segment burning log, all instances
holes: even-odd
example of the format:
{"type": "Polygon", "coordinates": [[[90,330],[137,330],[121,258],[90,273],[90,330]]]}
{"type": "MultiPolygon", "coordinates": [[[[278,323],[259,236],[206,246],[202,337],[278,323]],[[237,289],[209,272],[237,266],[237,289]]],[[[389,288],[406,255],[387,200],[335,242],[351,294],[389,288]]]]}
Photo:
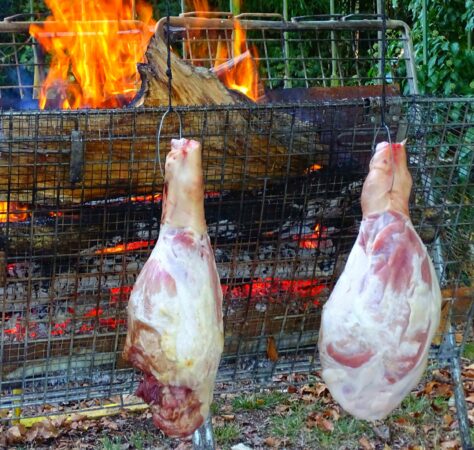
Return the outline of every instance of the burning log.
{"type": "MultiPolygon", "coordinates": [[[[172,86],[172,103],[177,106],[196,105],[233,105],[237,103],[236,99],[226,87],[219,81],[218,77],[206,68],[192,66],[181,59],[175,54],[171,52],[171,60],[173,81],[172,86]]],[[[150,107],[168,105],[167,48],[165,42],[155,35],[151,40],[146,53],[147,63],[137,65],[142,79],[142,88],[133,103],[134,106],[145,106],[150,107]]]]}
{"type": "MultiPolygon", "coordinates": [[[[10,186],[15,186],[15,192],[9,201],[32,202],[32,191],[41,191],[41,203],[61,204],[76,203],[134,192],[148,194],[155,192],[162,182],[156,150],[156,129],[164,111],[145,111],[139,107],[110,113],[90,112],[84,114],[47,111],[40,114],[5,114],[0,123],[0,201],[4,201],[10,186]]],[[[222,54],[214,71],[190,65],[173,53],[171,59],[173,72],[172,99],[174,105],[205,105],[206,109],[181,112],[185,135],[202,140],[207,189],[249,189],[262,186],[264,177],[268,181],[291,175],[300,176],[309,165],[316,163],[325,166],[317,133],[288,133],[290,129],[308,127],[296,117],[277,112],[268,115],[257,108],[229,110],[222,106],[253,105],[245,95],[245,89],[233,90],[234,84],[226,78],[234,69],[244,67],[254,72],[252,79],[258,79],[256,63],[248,51],[244,51],[230,62],[222,62],[231,55],[222,54]],[[288,152],[292,153],[290,163],[288,152]]],[[[167,48],[162,38],[155,34],[146,53],[147,63],[138,64],[143,86],[133,102],[134,106],[156,107],[168,105],[167,48]]],[[[76,108],[77,99],[72,98],[67,102],[60,98],[48,98],[44,106],[48,108],[76,108]]],[[[178,133],[178,123],[169,117],[162,131],[164,142],[178,133]]],[[[167,145],[162,145],[160,158],[163,162],[168,149],[167,145]]],[[[114,103],[105,98],[101,104],[110,105],[114,103]]],[[[235,83],[239,81],[239,74],[233,74],[235,83]]]]}

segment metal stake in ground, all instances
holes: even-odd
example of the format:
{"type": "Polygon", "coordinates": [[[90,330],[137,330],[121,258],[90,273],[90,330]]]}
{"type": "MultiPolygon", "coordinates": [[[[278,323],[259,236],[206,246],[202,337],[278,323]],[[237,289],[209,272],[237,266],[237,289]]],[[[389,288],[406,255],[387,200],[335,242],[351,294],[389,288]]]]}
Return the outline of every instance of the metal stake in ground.
{"type": "MultiPolygon", "coordinates": [[[[167,37],[166,41],[167,45],[167,66],[168,86],[168,109],[163,116],[161,120],[157,135],[157,147],[160,170],[164,176],[161,165],[160,153],[160,149],[159,145],[160,141],[160,136],[164,118],[169,112],[173,112],[172,101],[172,78],[171,57],[170,34],[170,9],[169,0],[166,1],[167,10],[167,28],[166,33],[167,37]]],[[[211,413],[210,412],[206,420],[201,427],[196,430],[193,435],[193,450],[214,450],[215,446],[213,434],[211,413]]],[[[179,125],[179,137],[182,138],[182,127],[181,118],[178,111],[179,125]]]]}
{"type": "Polygon", "coordinates": [[[214,450],[215,447],[212,424],[212,418],[210,412],[207,418],[203,425],[194,432],[192,442],[193,440],[193,450],[214,450]]]}

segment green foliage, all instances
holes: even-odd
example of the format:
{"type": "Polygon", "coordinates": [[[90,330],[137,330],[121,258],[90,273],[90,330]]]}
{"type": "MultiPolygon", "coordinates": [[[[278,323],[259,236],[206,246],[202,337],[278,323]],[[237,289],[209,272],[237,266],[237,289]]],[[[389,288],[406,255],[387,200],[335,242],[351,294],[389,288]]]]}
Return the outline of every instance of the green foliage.
{"type": "Polygon", "coordinates": [[[240,430],[238,425],[233,423],[228,424],[224,424],[223,426],[216,426],[214,429],[214,433],[216,440],[219,445],[227,445],[232,443],[239,438],[240,434],[240,430]]]}
{"type": "Polygon", "coordinates": [[[121,440],[117,436],[112,439],[111,440],[108,436],[104,436],[106,437],[100,439],[100,445],[99,449],[102,450],[121,450],[122,446],[121,445],[121,440]]]}
{"type": "Polygon", "coordinates": [[[474,361],[474,343],[470,342],[471,343],[466,343],[464,348],[463,351],[463,357],[466,358],[471,361],[474,361]]]}
{"type": "Polygon", "coordinates": [[[283,393],[276,391],[272,391],[264,394],[250,395],[242,395],[238,396],[233,400],[232,405],[235,410],[251,410],[271,408],[277,405],[282,403],[288,396],[288,394],[283,393]]]}
{"type": "Polygon", "coordinates": [[[412,27],[412,34],[418,70],[419,87],[422,94],[439,95],[474,95],[474,51],[469,48],[469,40],[468,35],[474,27],[474,0],[455,0],[448,2],[441,0],[429,0],[427,11],[427,45],[428,59],[427,64],[423,64],[423,45],[422,0],[412,0],[407,4],[408,11],[411,15],[412,27]]]}
{"type": "Polygon", "coordinates": [[[289,413],[283,416],[278,415],[271,417],[271,432],[276,436],[283,438],[289,438],[291,441],[299,436],[304,428],[307,415],[307,412],[303,406],[299,405],[289,411],[289,413]]]}

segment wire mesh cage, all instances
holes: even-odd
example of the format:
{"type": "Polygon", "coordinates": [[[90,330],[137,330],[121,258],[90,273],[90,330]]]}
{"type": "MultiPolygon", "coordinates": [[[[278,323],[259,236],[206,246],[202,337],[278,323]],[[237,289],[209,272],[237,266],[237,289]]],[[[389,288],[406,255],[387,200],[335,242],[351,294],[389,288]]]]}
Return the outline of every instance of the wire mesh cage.
{"type": "MultiPolygon", "coordinates": [[[[19,400],[25,407],[53,401],[67,401],[130,392],[138,379],[121,359],[127,298],[136,277],[156,239],[159,228],[161,201],[153,139],[148,144],[148,155],[134,151],[143,145],[144,134],[129,135],[128,157],[117,151],[126,135],[116,123],[128,123],[131,130],[148,128],[153,135],[163,109],[136,111],[3,113],[2,154],[6,158],[8,173],[0,191],[7,202],[1,217],[4,280],[2,288],[2,407],[9,408],[19,400]],[[69,172],[72,139],[40,133],[41,127],[25,127],[21,136],[14,134],[16,121],[39,124],[44,119],[50,129],[59,129],[74,117],[84,146],[95,145],[97,137],[87,131],[87,124],[100,120],[107,152],[101,152],[104,160],[83,162],[96,168],[98,173],[107,166],[107,187],[100,186],[100,198],[91,199],[90,192],[97,192],[93,180],[75,185],[59,176],[61,163],[69,172]],[[36,147],[33,179],[27,190],[20,179],[26,163],[15,153],[31,140],[36,147]],[[147,192],[136,193],[132,182],[135,170],[147,173],[147,192]],[[128,179],[113,177],[115,164],[127,164],[128,179]],[[53,142],[59,154],[46,157],[38,149],[53,142]],[[71,204],[70,197],[78,189],[80,202],[71,204]],[[44,172],[50,174],[47,181],[40,178],[44,172]],[[12,389],[21,387],[21,394],[14,394],[12,389]]],[[[245,113],[249,124],[246,140],[240,141],[245,155],[229,155],[223,145],[221,169],[227,178],[233,178],[229,167],[239,166],[236,188],[222,190],[223,176],[218,183],[214,166],[206,192],[206,215],[225,297],[225,351],[219,375],[220,380],[253,379],[268,380],[277,373],[313,370],[318,367],[316,347],[321,306],[342,268],[357,233],[360,219],[359,196],[380,111],[377,102],[327,102],[310,106],[186,108],[181,112],[198,118],[188,128],[184,120],[184,134],[202,141],[205,162],[217,135],[228,142],[242,137],[239,131],[225,127],[230,115],[245,113]],[[255,174],[252,135],[278,140],[281,130],[278,118],[288,116],[294,119],[284,133],[293,137],[284,157],[288,172],[270,176],[270,165],[257,164],[260,170],[255,174]],[[267,348],[269,340],[274,340],[279,356],[277,362],[268,359],[267,348]],[[244,177],[240,176],[241,158],[245,159],[244,177]],[[289,169],[293,166],[302,168],[298,174],[289,169]],[[321,144],[326,133],[328,144],[321,144]]],[[[411,206],[413,221],[432,254],[446,294],[443,322],[436,341],[447,361],[455,357],[472,330],[472,298],[450,294],[472,281],[472,179],[474,116],[474,101],[392,99],[388,104],[393,139],[409,138],[410,165],[415,181],[411,206]],[[462,335],[462,342],[451,347],[450,338],[462,335]]],[[[283,158],[268,144],[265,159],[283,158]]]]}
{"type": "MultiPolygon", "coordinates": [[[[174,51],[193,65],[207,67],[219,72],[219,66],[235,57],[238,65],[246,55],[250,55],[253,62],[258,65],[262,91],[291,87],[295,88],[381,85],[382,79],[382,68],[380,62],[383,21],[375,15],[330,16],[330,20],[324,17],[295,18],[288,22],[282,20],[278,14],[267,15],[262,18],[257,14],[245,14],[233,18],[227,13],[218,13],[228,18],[220,18],[215,12],[212,17],[198,17],[190,13],[171,18],[170,33],[174,51]]],[[[48,56],[28,31],[31,25],[44,22],[29,22],[30,15],[19,14],[0,21],[0,66],[4,75],[0,78],[0,105],[5,109],[12,106],[28,109],[37,107],[37,100],[50,63],[48,56]]],[[[384,71],[386,81],[407,94],[414,94],[418,92],[415,74],[414,55],[408,27],[403,21],[388,20],[386,38],[388,52],[384,71]]],[[[122,26],[126,29],[116,33],[136,33],[146,27],[142,22],[136,21],[122,26]]],[[[158,22],[157,35],[165,36],[165,19],[158,22]]],[[[307,94],[299,99],[294,92],[291,100],[308,100],[307,94]]],[[[51,31],[38,32],[39,39],[43,34],[50,39],[51,31]]],[[[135,90],[139,89],[140,79],[135,79],[135,90]]],[[[54,33],[59,35],[67,33],[60,30],[54,33]]]]}
{"type": "MultiPolygon", "coordinates": [[[[239,21],[247,34],[246,48],[260,67],[265,103],[179,108],[185,137],[198,139],[203,145],[206,217],[224,293],[225,349],[218,377],[220,381],[253,380],[268,384],[278,374],[319,370],[317,347],[321,307],[342,270],[361,221],[360,194],[375,140],[388,138],[379,132],[383,105],[376,90],[360,90],[381,82],[378,48],[382,23],[378,18],[339,17],[324,21],[301,17],[289,22],[243,16],[239,21]],[[354,92],[340,90],[344,87],[357,87],[354,92]],[[311,42],[309,54],[302,42],[311,42]]],[[[1,334],[0,408],[7,410],[6,420],[38,414],[35,405],[103,398],[133,392],[139,378],[121,357],[126,329],[126,304],[134,282],[157,238],[161,213],[161,181],[155,133],[165,108],[125,108],[112,110],[38,111],[36,98],[46,62],[32,38],[26,35],[27,25],[11,20],[2,28],[3,64],[11,70],[0,86],[2,105],[35,109],[31,111],[3,111],[0,116],[0,264],[1,334]],[[17,58],[20,46],[30,44],[35,56],[32,65],[25,68],[17,58]]],[[[433,364],[450,366],[456,384],[456,400],[464,442],[468,442],[468,425],[459,372],[459,357],[472,332],[473,218],[474,99],[429,99],[397,96],[401,90],[416,94],[412,52],[407,27],[398,21],[386,21],[392,51],[385,68],[393,83],[383,111],[393,142],[408,138],[409,164],[414,180],[410,208],[416,229],[428,247],[442,285],[444,301],[442,319],[431,353],[433,364]]],[[[171,18],[170,36],[175,52],[193,64],[218,70],[235,52],[236,22],[227,18],[186,17],[171,18]]],[[[178,124],[173,118],[161,136],[161,161],[165,156],[170,138],[175,137],[178,124]]],[[[166,32],[162,21],[156,34],[163,36],[166,32]]]]}

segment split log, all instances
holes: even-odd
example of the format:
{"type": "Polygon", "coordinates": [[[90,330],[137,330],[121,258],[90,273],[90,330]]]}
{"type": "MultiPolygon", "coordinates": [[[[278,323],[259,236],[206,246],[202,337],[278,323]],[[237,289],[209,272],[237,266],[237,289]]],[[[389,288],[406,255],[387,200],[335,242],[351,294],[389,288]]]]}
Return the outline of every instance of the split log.
{"type": "MultiPolygon", "coordinates": [[[[191,66],[172,52],[170,56],[172,69],[172,103],[176,106],[199,105],[234,105],[239,103],[228,89],[223,85],[215,74],[206,68],[191,66]]],[[[142,86],[133,105],[138,106],[152,107],[168,105],[167,47],[164,41],[159,37],[155,36],[151,40],[146,53],[147,63],[139,64],[138,68],[142,81],[142,86]]]]}
{"type": "MultiPolygon", "coordinates": [[[[166,46],[160,37],[153,37],[147,51],[147,64],[140,65],[139,71],[142,76],[142,87],[132,108],[113,111],[56,111],[9,113],[3,115],[0,126],[0,201],[7,200],[6,193],[10,192],[10,200],[30,203],[57,204],[80,203],[93,199],[137,193],[151,193],[159,191],[163,180],[159,169],[158,156],[164,161],[169,148],[169,139],[178,135],[178,120],[175,114],[169,114],[162,129],[160,155],[157,154],[156,136],[157,127],[165,110],[154,108],[168,105],[166,65],[166,46]],[[71,175],[71,160],[83,158],[82,179],[75,181],[71,175]],[[151,110],[137,106],[153,107],[151,110]]],[[[215,74],[207,69],[191,66],[172,54],[173,80],[173,105],[195,105],[181,111],[184,135],[202,141],[206,188],[210,190],[259,188],[266,182],[291,175],[300,176],[308,166],[315,164],[326,165],[317,135],[289,115],[263,111],[257,107],[246,108],[241,96],[226,89],[215,74]],[[290,125],[295,130],[288,139],[290,125]]]]}

